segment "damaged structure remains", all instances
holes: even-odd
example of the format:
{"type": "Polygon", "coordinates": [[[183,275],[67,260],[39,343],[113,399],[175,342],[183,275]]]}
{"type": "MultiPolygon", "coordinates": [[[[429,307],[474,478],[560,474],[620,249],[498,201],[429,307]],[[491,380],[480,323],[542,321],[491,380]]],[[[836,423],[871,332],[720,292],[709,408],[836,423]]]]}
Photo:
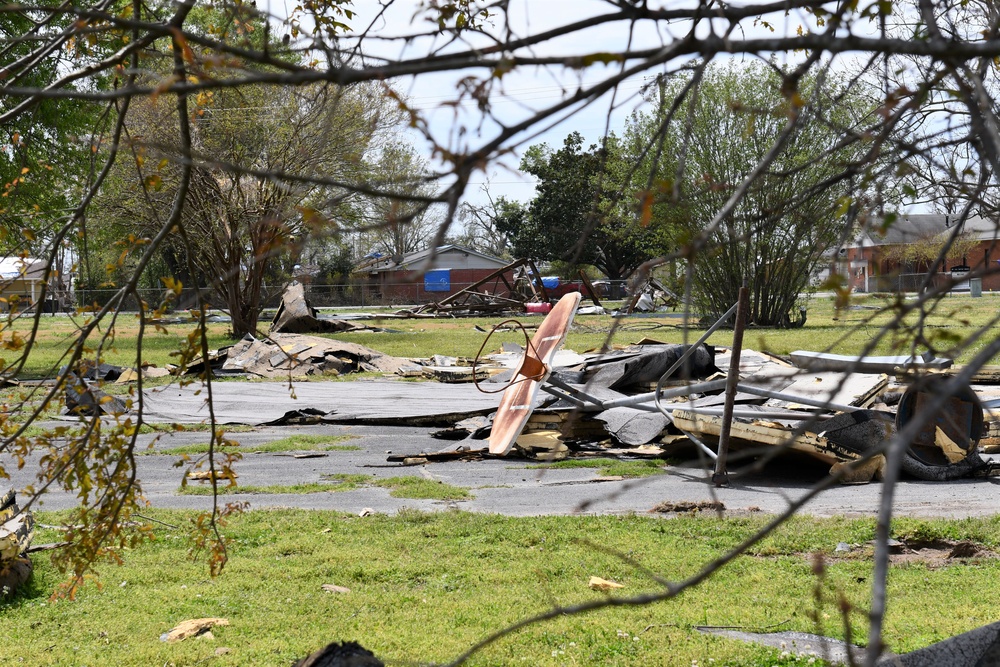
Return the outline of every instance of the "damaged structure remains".
{"type": "MultiPolygon", "coordinates": [[[[863,483],[882,476],[886,443],[905,427],[911,430],[903,469],[920,479],[945,480],[992,472],[978,451],[1000,443],[1000,422],[991,412],[1000,402],[987,385],[942,398],[943,386],[954,372],[950,360],[921,357],[846,357],[795,351],[789,361],[752,350],[734,352],[703,343],[735,313],[736,305],[693,345],[664,344],[651,340],[603,352],[582,354],[560,349],[582,296],[571,292],[554,307],[525,347],[508,343],[499,352],[472,359],[438,356],[428,359],[395,358],[354,343],[296,333],[274,333],[263,339],[248,337],[218,354],[212,363],[215,372],[273,379],[366,372],[398,378],[357,383],[299,383],[292,396],[285,384],[256,384],[251,396],[236,383],[213,385],[214,411],[220,423],[276,424],[299,423],[401,424],[445,427],[433,435],[457,443],[413,457],[425,461],[520,455],[547,461],[573,456],[624,455],[645,457],[698,456],[716,460],[726,430],[735,461],[759,460],[777,455],[806,457],[826,465],[842,483],[863,483]],[[397,379],[419,376],[437,383],[406,383],[397,379]]],[[[145,419],[168,421],[203,421],[207,414],[198,388],[170,386],[144,390],[145,419]]],[[[122,403],[103,399],[91,378],[108,381],[115,372],[131,378],[137,371],[99,367],[73,383],[74,410],[126,411],[122,403]]],[[[984,367],[972,381],[994,382],[1000,371],[984,367]]]]}

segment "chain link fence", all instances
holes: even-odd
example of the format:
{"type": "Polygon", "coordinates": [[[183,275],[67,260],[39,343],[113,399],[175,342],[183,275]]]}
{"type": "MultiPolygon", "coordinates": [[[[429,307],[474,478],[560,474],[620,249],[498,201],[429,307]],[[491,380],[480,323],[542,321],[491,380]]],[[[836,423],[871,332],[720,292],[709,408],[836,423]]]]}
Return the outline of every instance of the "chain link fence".
{"type": "MultiPolygon", "coordinates": [[[[867,293],[913,293],[921,291],[926,283],[928,283],[928,289],[935,289],[942,285],[944,281],[949,279],[949,274],[935,273],[928,282],[928,273],[904,273],[900,274],[890,274],[867,277],[867,293]]],[[[964,290],[969,291],[968,283],[964,283],[964,290]]],[[[961,291],[963,287],[957,287],[955,291],[961,291]]]]}
{"type": "MultiPolygon", "coordinates": [[[[420,283],[386,283],[381,289],[365,284],[309,284],[305,286],[307,299],[315,308],[361,308],[402,306],[440,301],[450,293],[424,292],[420,283]]],[[[119,296],[119,291],[112,288],[100,289],[76,289],[73,295],[73,304],[76,308],[94,306],[102,307],[119,296]]],[[[140,305],[138,299],[142,299],[151,308],[158,307],[167,292],[162,289],[139,289],[136,294],[125,296],[121,309],[128,311],[137,311],[140,305]]],[[[627,292],[627,281],[596,281],[594,285],[600,299],[622,299],[627,292]]],[[[261,298],[262,308],[278,308],[284,285],[265,286],[261,298]]],[[[174,309],[185,309],[197,307],[197,296],[193,290],[184,290],[179,298],[174,300],[174,309]]],[[[224,310],[225,302],[210,293],[207,298],[213,307],[224,310]]],[[[472,284],[464,284],[452,282],[452,293],[468,287],[472,284]]],[[[66,309],[46,304],[45,312],[66,309]]]]}

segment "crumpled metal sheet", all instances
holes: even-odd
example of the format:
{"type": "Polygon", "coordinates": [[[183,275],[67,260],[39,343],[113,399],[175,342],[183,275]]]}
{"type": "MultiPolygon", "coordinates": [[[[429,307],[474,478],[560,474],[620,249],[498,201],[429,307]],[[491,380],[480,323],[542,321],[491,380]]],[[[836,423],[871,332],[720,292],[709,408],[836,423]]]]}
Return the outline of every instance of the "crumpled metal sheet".
{"type": "Polygon", "coordinates": [[[306,298],[303,285],[297,282],[293,282],[286,287],[282,297],[282,301],[270,325],[270,333],[333,333],[365,328],[365,327],[341,320],[320,318],[316,309],[311,306],[306,298]]]}

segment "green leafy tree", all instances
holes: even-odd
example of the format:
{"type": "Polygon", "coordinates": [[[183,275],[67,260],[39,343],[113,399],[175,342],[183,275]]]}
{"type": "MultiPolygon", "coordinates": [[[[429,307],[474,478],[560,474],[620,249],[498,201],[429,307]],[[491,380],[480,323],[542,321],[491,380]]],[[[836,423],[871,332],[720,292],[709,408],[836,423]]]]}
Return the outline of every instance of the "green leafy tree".
{"type": "Polygon", "coordinates": [[[405,199],[400,195],[409,194],[432,196],[432,188],[428,186],[427,170],[424,162],[411,146],[401,142],[391,142],[379,148],[371,162],[370,176],[372,186],[382,192],[393,193],[398,197],[366,198],[356,224],[359,231],[360,243],[365,252],[378,252],[387,256],[399,258],[408,253],[426,248],[440,222],[434,218],[433,211],[415,201],[405,199]]]}
{"type": "Polygon", "coordinates": [[[635,171],[648,181],[649,216],[660,220],[669,233],[667,249],[689,257],[689,275],[696,304],[704,314],[723,314],[736,300],[744,281],[750,289],[750,322],[765,326],[787,326],[790,312],[808,286],[825,251],[841,242],[847,226],[845,199],[860,184],[849,177],[849,166],[863,154],[860,145],[839,147],[844,128],[860,125],[871,107],[858,95],[841,95],[833,80],[817,87],[815,78],[803,82],[799,93],[783,95],[783,75],[765,63],[708,66],[702,75],[696,96],[683,96],[691,77],[680,77],[665,83],[660,92],[663,110],[677,100],[675,115],[686,122],[667,122],[664,113],[636,114],[626,133],[626,142],[633,146],[656,146],[657,161],[635,171]],[[784,148],[743,192],[740,202],[719,219],[717,214],[785,132],[791,115],[797,116],[795,130],[785,139],[784,148]]]}
{"type": "Polygon", "coordinates": [[[514,206],[498,219],[500,230],[512,236],[514,254],[534,259],[566,261],[573,265],[592,264],[613,280],[622,280],[631,275],[642,263],[655,255],[657,231],[636,221],[628,203],[622,201],[621,183],[615,179],[612,165],[624,159],[616,136],[609,136],[602,148],[594,145],[584,150],[582,136],[575,132],[566,137],[563,147],[556,151],[543,144],[530,147],[521,162],[521,169],[537,178],[536,195],[523,213],[514,206]]]}
{"type": "MultiPolygon", "coordinates": [[[[7,255],[38,256],[55,240],[62,251],[70,245],[73,217],[71,213],[91,174],[93,154],[91,137],[104,124],[97,109],[79,100],[68,98],[45,99],[10,122],[0,125],[0,247],[7,255]]],[[[5,64],[35,62],[30,71],[10,72],[4,79],[4,86],[45,87],[75,62],[90,62],[121,44],[120,39],[97,40],[67,40],[61,49],[40,52],[35,41],[20,38],[39,29],[38,22],[46,17],[43,11],[0,13],[0,54],[5,64]]],[[[50,258],[57,278],[49,283],[54,287],[68,288],[71,254],[61,251],[50,258]]],[[[48,30],[67,30],[74,19],[66,16],[47,17],[48,30]]],[[[74,87],[82,93],[90,89],[107,87],[110,77],[104,76],[74,87]]],[[[0,98],[0,114],[13,112],[23,100],[16,98],[0,98]]]]}

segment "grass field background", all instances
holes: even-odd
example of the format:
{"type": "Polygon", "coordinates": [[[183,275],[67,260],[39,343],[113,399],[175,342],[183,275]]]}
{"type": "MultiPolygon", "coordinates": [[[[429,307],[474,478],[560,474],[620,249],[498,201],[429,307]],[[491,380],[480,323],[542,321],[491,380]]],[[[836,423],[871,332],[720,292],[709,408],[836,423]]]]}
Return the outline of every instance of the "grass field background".
{"type": "MultiPolygon", "coordinates": [[[[604,597],[586,586],[590,575],[625,583],[620,596],[663,590],[650,573],[674,582],[689,576],[763,525],[765,517],[684,516],[671,519],[649,516],[507,518],[453,512],[360,517],[321,511],[255,511],[236,518],[226,529],[232,559],[220,578],[211,579],[204,561],[191,562],[187,538],[193,514],[152,510],[156,541],[121,553],[124,566],[104,565],[75,601],[50,598],[63,578],[42,554],[35,556],[36,574],[24,591],[0,604],[6,642],[0,643],[0,665],[286,665],[332,640],[357,640],[394,664],[443,663],[490,633],[531,614],[604,597]],[[215,637],[167,645],[158,638],[181,620],[210,616],[226,617],[231,625],[214,630],[215,637]],[[350,594],[326,593],[323,583],[348,587],[350,594]]],[[[613,607],[579,616],[566,616],[519,631],[474,656],[470,665],[808,665],[810,659],[698,633],[696,625],[737,626],[751,631],[784,629],[844,636],[840,600],[846,601],[855,642],[865,642],[872,566],[873,521],[798,518],[704,583],[675,599],[643,607],[613,607]],[[815,574],[816,553],[826,562],[822,579],[815,574]],[[847,555],[834,550],[841,541],[856,546],[847,555]]],[[[893,651],[912,650],[1000,618],[998,560],[988,552],[973,559],[942,564],[916,561],[891,567],[886,639],[893,651]]],[[[812,299],[805,328],[789,330],[749,329],[744,347],[784,354],[800,348],[855,354],[882,332],[898,303],[862,296],[848,309],[835,309],[831,298],[812,299]]],[[[989,332],[1000,302],[989,293],[982,298],[947,297],[922,317],[908,316],[872,349],[873,354],[902,354],[927,349],[965,362],[985,343],[960,344],[983,327],[989,332]]],[[[370,324],[390,331],[335,335],[399,357],[474,356],[496,318],[418,320],[376,319],[370,324]]],[[[701,332],[669,313],[615,320],[606,316],[579,316],[565,346],[578,352],[650,338],[666,342],[693,341],[701,332]]],[[[896,520],[895,537],[971,539],[994,553],[1000,549],[1000,518],[955,521],[896,520]]],[[[45,317],[22,379],[51,375],[79,327],[68,317],[45,317]]],[[[138,322],[125,314],[102,333],[114,332],[101,349],[102,361],[128,366],[136,364],[138,322]]],[[[164,366],[193,328],[175,323],[143,337],[142,360],[164,366]]],[[[268,446],[279,451],[352,448],[351,442],[275,442],[268,446]]],[[[226,323],[208,325],[210,348],[230,344],[226,323]]],[[[407,482],[392,491],[413,498],[429,491],[407,482]]],[[[505,341],[524,342],[519,332],[495,335],[490,351],[505,341]]],[[[732,333],[723,329],[709,342],[729,346],[732,333]]],[[[40,523],[58,525],[61,516],[42,513],[40,523]]],[[[58,538],[54,531],[41,530],[35,543],[58,538]]],[[[6,389],[11,404],[26,389],[6,389]]],[[[27,335],[23,321],[5,330],[27,335]]],[[[523,316],[524,323],[537,324],[541,318],[523,316]]],[[[331,480],[331,484],[363,483],[357,480],[331,480]]]]}

